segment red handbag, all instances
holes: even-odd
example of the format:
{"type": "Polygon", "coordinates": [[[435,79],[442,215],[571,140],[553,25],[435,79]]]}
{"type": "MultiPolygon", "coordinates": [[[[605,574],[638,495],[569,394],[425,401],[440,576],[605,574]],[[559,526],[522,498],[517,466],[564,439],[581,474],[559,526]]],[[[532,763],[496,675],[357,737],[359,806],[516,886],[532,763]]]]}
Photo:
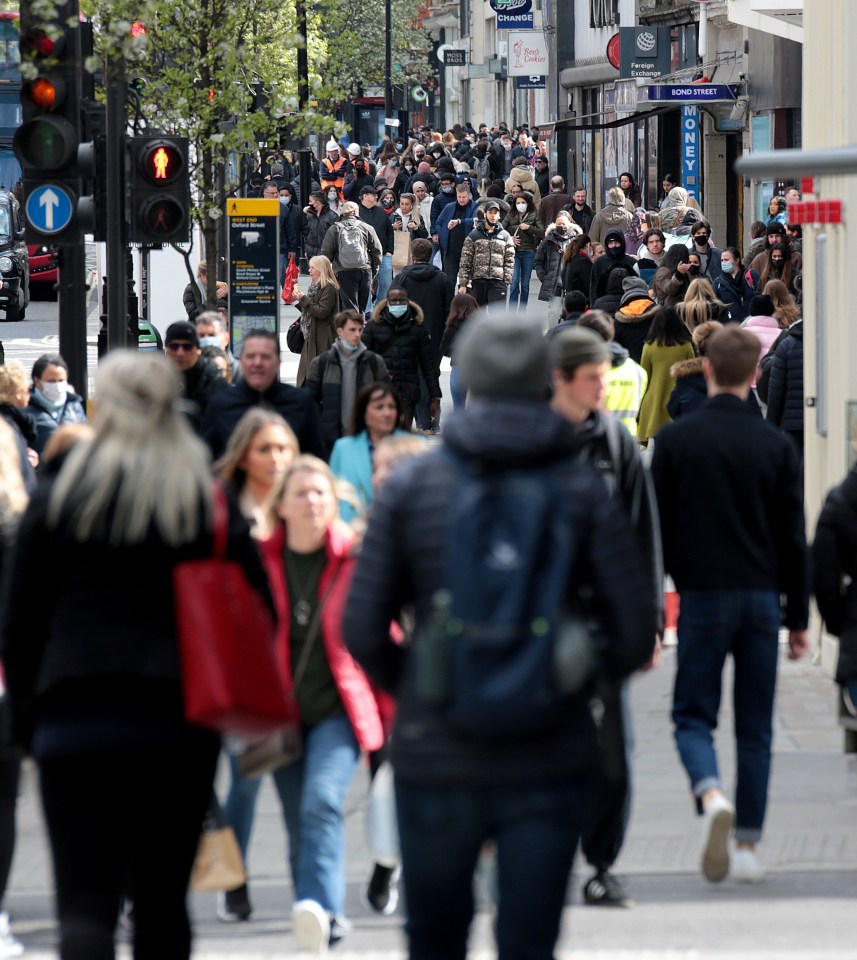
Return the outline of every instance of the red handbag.
{"type": "Polygon", "coordinates": [[[288,263],[286,268],[281,297],[285,304],[293,304],[295,300],[294,294],[294,290],[299,274],[299,268],[294,254],[290,252],[288,263]]]}
{"type": "Polygon", "coordinates": [[[173,571],[174,602],[181,657],[185,715],[188,723],[246,736],[268,734],[286,725],[291,718],[275,653],[275,622],[261,596],[252,588],[239,564],[226,559],[228,532],[228,508],[224,489],[217,483],[214,493],[214,545],[212,557],[178,564],[173,571]]]}

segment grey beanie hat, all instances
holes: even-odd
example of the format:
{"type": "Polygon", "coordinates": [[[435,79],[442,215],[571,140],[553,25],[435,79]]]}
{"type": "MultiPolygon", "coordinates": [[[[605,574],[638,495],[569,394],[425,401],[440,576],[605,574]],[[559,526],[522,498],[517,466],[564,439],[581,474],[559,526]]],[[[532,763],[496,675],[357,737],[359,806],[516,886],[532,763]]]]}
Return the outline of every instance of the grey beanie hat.
{"type": "Polygon", "coordinates": [[[583,364],[611,362],[611,352],[606,342],[591,329],[575,326],[555,336],[552,341],[552,367],[566,371],[570,371],[583,364]]]}
{"type": "Polygon", "coordinates": [[[550,364],[549,351],[542,329],[538,322],[515,310],[479,311],[467,320],[456,339],[455,348],[456,363],[459,367],[464,385],[474,396],[520,399],[542,401],[546,399],[550,378],[550,364]]]}
{"type": "Polygon", "coordinates": [[[620,307],[635,299],[639,299],[642,297],[649,297],[649,289],[647,283],[642,278],[635,276],[629,276],[624,279],[622,284],[623,290],[623,294],[620,301],[620,307]]]}

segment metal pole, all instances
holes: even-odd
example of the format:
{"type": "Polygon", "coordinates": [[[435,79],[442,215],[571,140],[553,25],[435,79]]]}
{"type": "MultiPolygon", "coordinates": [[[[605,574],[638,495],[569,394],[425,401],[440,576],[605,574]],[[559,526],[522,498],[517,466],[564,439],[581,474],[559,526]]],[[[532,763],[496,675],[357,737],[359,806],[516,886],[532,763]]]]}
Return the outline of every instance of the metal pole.
{"type": "Polygon", "coordinates": [[[743,175],[764,177],[781,176],[787,177],[821,175],[852,174],[857,173],[857,146],[844,146],[813,150],[787,149],[744,155],[735,162],[735,170],[743,175]]]}
{"type": "Polygon", "coordinates": [[[126,89],[124,60],[108,60],[107,68],[108,78],[106,86],[106,257],[107,265],[106,289],[108,350],[127,347],[128,337],[128,315],[127,261],[125,235],[125,166],[126,160],[125,141],[127,122],[125,104],[126,89]]]}
{"type": "Polygon", "coordinates": [[[303,38],[303,43],[297,48],[297,84],[299,109],[302,113],[307,107],[309,101],[308,92],[308,30],[306,6],[305,0],[296,0],[296,15],[298,32],[303,38]]]}
{"type": "Polygon", "coordinates": [[[85,261],[84,243],[73,243],[58,246],[59,284],[59,334],[60,352],[69,367],[68,376],[76,391],[86,400],[88,392],[85,261]]]}
{"type": "Polygon", "coordinates": [[[385,109],[385,132],[392,140],[395,135],[395,128],[388,125],[386,121],[392,118],[393,106],[392,75],[392,0],[385,0],[385,80],[384,89],[385,109]]]}

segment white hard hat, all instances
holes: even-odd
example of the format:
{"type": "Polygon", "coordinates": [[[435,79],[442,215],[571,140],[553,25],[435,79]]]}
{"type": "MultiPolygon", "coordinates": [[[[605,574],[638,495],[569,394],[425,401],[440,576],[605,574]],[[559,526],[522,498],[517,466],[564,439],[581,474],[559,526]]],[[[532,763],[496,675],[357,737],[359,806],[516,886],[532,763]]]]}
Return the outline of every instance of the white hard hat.
{"type": "Polygon", "coordinates": [[[348,148],[348,152],[353,156],[357,156],[361,154],[361,149],[359,145],[355,143],[351,143],[348,148]]]}
{"type": "Polygon", "coordinates": [[[328,143],[326,147],[326,152],[339,151],[339,145],[332,137],[328,143]]]}

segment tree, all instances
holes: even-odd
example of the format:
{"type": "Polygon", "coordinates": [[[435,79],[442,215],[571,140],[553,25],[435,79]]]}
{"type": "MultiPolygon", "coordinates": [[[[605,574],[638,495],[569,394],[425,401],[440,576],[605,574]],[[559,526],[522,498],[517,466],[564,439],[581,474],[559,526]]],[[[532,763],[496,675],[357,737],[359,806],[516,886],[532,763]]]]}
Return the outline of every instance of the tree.
{"type": "MultiPolygon", "coordinates": [[[[94,21],[99,61],[106,59],[108,70],[118,57],[133,65],[138,81],[136,85],[136,126],[189,137],[191,143],[193,187],[197,200],[193,216],[202,229],[205,257],[210,266],[219,263],[217,227],[226,199],[238,189],[242,158],[256,154],[260,143],[276,137],[286,114],[292,135],[300,136],[312,130],[322,135],[345,133],[332,117],[314,111],[299,114],[295,100],[296,76],[290,84],[279,83],[298,44],[303,42],[277,0],[150,0],[84,0],[85,11],[94,21]],[[260,110],[253,94],[257,84],[267,93],[267,107],[260,110]],[[132,36],[131,20],[143,24],[144,31],[132,36]]],[[[215,307],[217,269],[208,269],[207,306],[215,307]]]]}

